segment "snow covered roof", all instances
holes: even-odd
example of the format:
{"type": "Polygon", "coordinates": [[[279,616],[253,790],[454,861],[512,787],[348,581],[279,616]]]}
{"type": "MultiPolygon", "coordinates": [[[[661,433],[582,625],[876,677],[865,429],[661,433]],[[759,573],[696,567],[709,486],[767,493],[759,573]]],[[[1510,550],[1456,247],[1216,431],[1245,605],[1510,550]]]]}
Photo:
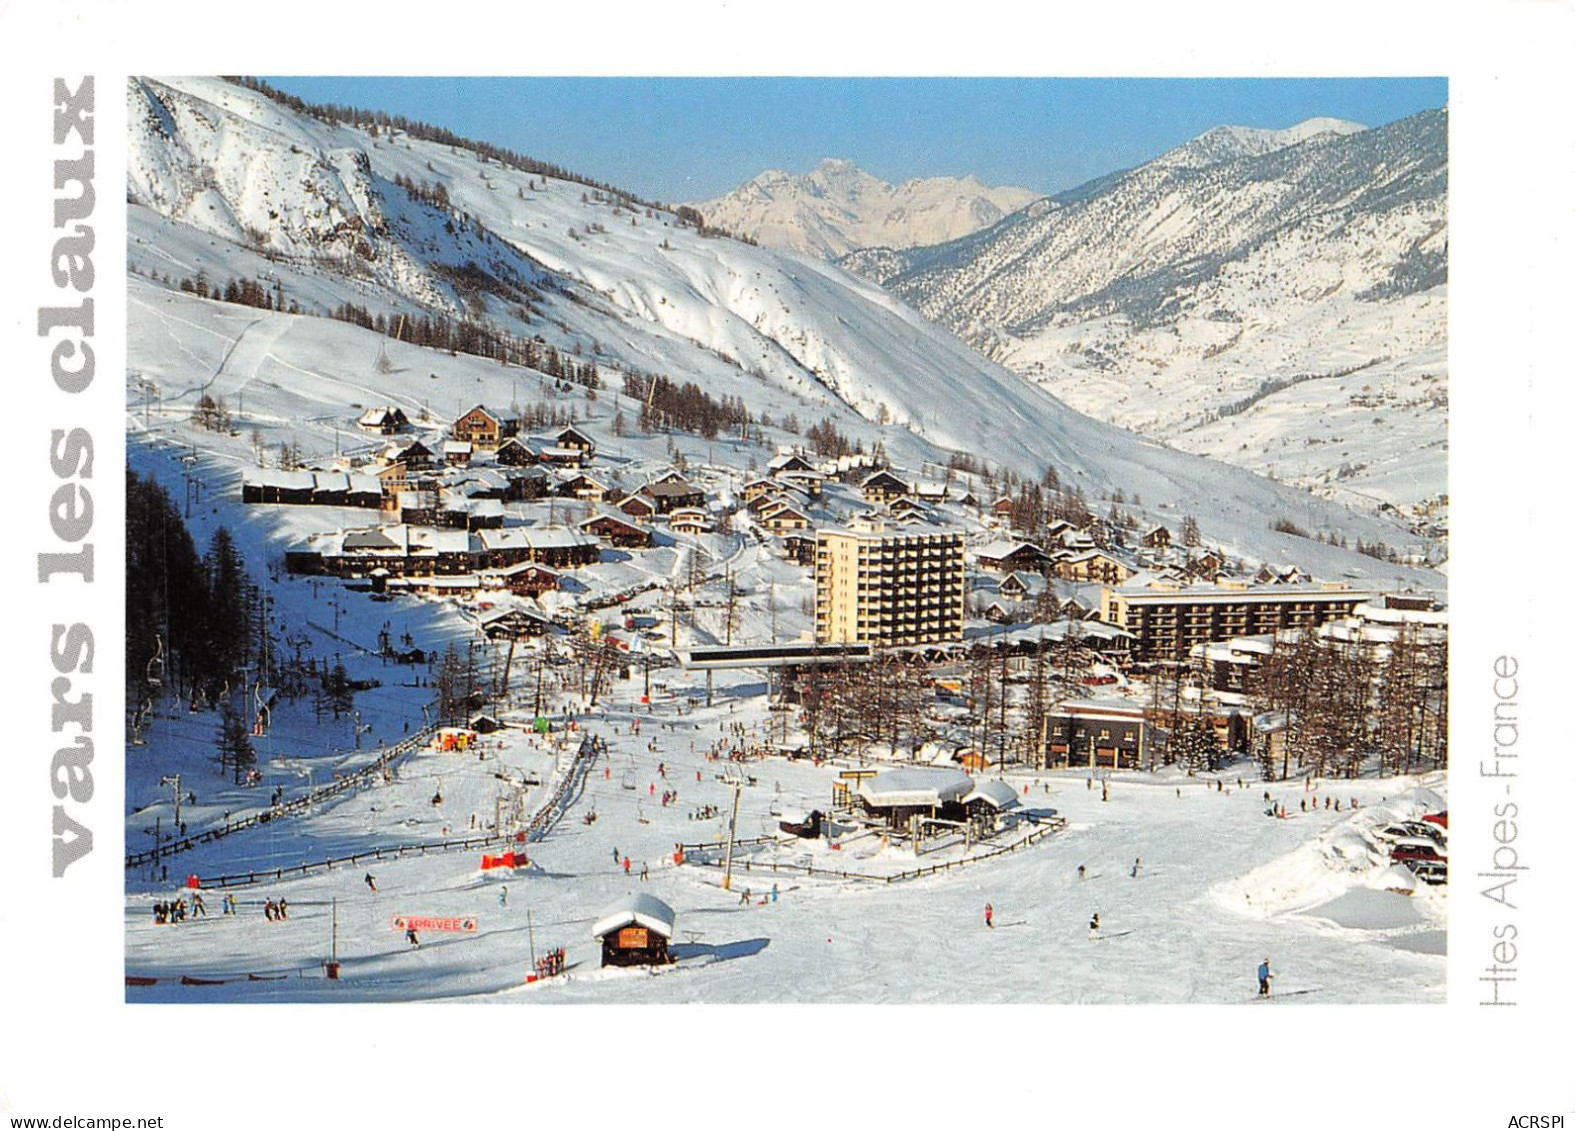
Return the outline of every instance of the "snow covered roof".
{"type": "Polygon", "coordinates": [[[1019,540],[996,540],[977,548],[975,552],[976,558],[996,560],[1004,559],[1019,550],[1025,548],[1034,553],[1043,555],[1042,549],[1033,543],[1019,540]]]}
{"type": "Polygon", "coordinates": [[[1010,809],[1019,803],[1017,793],[1011,785],[1001,780],[987,780],[976,784],[971,792],[963,798],[965,804],[978,800],[983,801],[998,810],[1010,809]]]}
{"type": "Polygon", "coordinates": [[[660,899],[642,892],[628,895],[603,911],[591,928],[592,937],[599,939],[614,931],[627,926],[636,925],[651,929],[669,940],[673,935],[676,916],[672,908],[660,899]]]}
{"type": "Polygon", "coordinates": [[[884,771],[860,783],[858,793],[873,806],[883,807],[937,805],[962,799],[974,789],[973,778],[959,771],[927,768],[903,768],[884,771]]]}
{"type": "Polygon", "coordinates": [[[476,533],[483,548],[490,550],[499,550],[513,548],[547,549],[597,545],[595,538],[561,526],[540,526],[527,528],[512,527],[482,530],[476,533]]]}
{"type": "Polygon", "coordinates": [[[253,486],[292,490],[313,490],[315,483],[314,473],[307,471],[289,471],[277,469],[249,469],[243,469],[242,475],[243,483],[253,486]]]}

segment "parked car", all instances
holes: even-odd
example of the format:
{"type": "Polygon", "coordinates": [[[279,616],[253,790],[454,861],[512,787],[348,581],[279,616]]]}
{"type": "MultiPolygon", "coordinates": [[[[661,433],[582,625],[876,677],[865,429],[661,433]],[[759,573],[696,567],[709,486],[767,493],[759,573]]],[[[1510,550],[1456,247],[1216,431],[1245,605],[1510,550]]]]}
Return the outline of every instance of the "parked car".
{"type": "Polygon", "coordinates": [[[1403,863],[1418,861],[1447,863],[1447,855],[1439,853],[1434,845],[1425,842],[1398,844],[1389,852],[1391,860],[1403,863]]]}
{"type": "Polygon", "coordinates": [[[1447,863],[1443,862],[1424,860],[1406,860],[1401,863],[1419,879],[1431,884],[1440,884],[1447,883],[1447,863]]]}
{"type": "Polygon", "coordinates": [[[1375,835],[1393,841],[1409,838],[1423,838],[1442,846],[1446,841],[1444,831],[1435,825],[1423,822],[1404,821],[1392,823],[1376,830],[1375,835]]]}
{"type": "Polygon", "coordinates": [[[1448,826],[1447,814],[1447,810],[1437,813],[1424,815],[1422,820],[1436,825],[1447,830],[1448,826]]]}

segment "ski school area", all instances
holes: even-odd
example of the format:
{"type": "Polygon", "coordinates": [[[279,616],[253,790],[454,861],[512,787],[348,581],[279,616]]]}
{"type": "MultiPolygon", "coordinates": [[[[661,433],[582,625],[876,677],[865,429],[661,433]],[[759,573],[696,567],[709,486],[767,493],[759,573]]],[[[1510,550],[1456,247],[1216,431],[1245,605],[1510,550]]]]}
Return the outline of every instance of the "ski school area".
{"type": "MultiPolygon", "coordinates": [[[[587,713],[574,703],[487,720],[498,729],[437,728],[311,759],[261,751],[262,784],[238,787],[208,770],[204,786],[145,806],[130,817],[127,846],[136,848],[138,825],[179,820],[184,839],[127,858],[125,923],[128,1002],[463,1000],[557,1002],[1257,1002],[1259,963],[1272,959],[1274,1002],[1431,1002],[1444,1000],[1444,893],[1393,862],[1384,831],[1444,808],[1443,778],[1260,782],[1246,761],[1213,775],[1140,771],[981,771],[787,756],[767,740],[777,724],[755,672],[698,673],[668,671],[666,689],[643,704],[636,679],[587,713]]],[[[149,744],[161,751],[192,749],[187,784],[211,749],[211,730],[176,713],[151,721],[149,744]]],[[[279,748],[313,745],[310,711],[278,718],[279,748]]]]}

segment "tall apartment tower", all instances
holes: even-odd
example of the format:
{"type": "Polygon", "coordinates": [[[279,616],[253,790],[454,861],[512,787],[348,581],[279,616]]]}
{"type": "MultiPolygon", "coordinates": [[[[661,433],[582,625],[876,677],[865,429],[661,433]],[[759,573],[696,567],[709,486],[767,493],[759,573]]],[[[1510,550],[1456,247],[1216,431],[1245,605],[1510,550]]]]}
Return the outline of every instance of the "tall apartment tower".
{"type": "Polygon", "coordinates": [[[815,561],[816,597],[815,639],[819,643],[867,643],[878,646],[912,645],[961,638],[965,605],[963,543],[961,533],[934,529],[887,531],[877,522],[861,528],[817,531],[815,561]]]}

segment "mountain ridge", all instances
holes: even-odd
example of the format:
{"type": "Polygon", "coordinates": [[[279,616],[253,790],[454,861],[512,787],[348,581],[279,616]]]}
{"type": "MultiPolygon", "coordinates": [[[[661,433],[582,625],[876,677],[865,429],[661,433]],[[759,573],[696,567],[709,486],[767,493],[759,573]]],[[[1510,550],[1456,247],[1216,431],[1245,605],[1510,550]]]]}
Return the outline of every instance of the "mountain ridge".
{"type": "MultiPolygon", "coordinates": [[[[487,319],[519,340],[534,339],[581,365],[595,363],[609,387],[663,373],[750,408],[762,437],[777,445],[803,441],[780,422],[830,420],[866,446],[880,443],[902,467],[944,464],[950,453],[985,453],[997,468],[1036,478],[1050,463],[1096,498],[1120,489],[1164,506],[1210,508],[1198,521],[1224,544],[1250,548],[1253,559],[1298,559],[1325,574],[1379,569],[1372,560],[1268,528],[1273,514],[1290,513],[1309,531],[1401,544],[1407,531],[1384,518],[1328,506],[1254,476],[1171,451],[1077,414],[929,324],[878,286],[836,267],[705,234],[680,218],[576,183],[520,172],[472,152],[384,130],[304,119],[217,79],[130,83],[129,250],[132,273],[168,289],[193,276],[255,278],[277,287],[288,309],[322,315],[350,302],[393,327],[416,315],[487,319]]],[[[260,341],[254,366],[235,380],[289,382],[297,370],[326,371],[328,362],[307,351],[278,356],[289,342],[349,341],[362,332],[325,326],[260,341]]],[[[400,383],[405,403],[434,401],[440,417],[461,411],[497,382],[457,387],[400,383]]],[[[163,388],[200,388],[209,375],[134,350],[131,367],[163,388]]],[[[375,403],[387,381],[368,362],[349,397],[375,403]]],[[[610,437],[618,399],[608,395],[592,407],[592,426],[610,437]]],[[[327,418],[334,402],[317,399],[293,412],[298,419],[327,418]]],[[[542,376],[511,366],[497,370],[502,386],[542,376]]]]}
{"type": "Polygon", "coordinates": [[[1402,504],[1447,492],[1444,453],[1447,393],[1447,111],[1437,109],[1371,130],[1328,128],[1320,119],[1268,139],[1212,130],[1156,160],[1014,213],[989,228],[943,246],[852,253],[840,262],[873,278],[987,355],[1088,413],[1171,443],[1331,492],[1365,491],[1402,504]],[[1294,422],[1283,399],[1266,405],[1290,424],[1269,454],[1247,451],[1215,422],[1265,383],[1290,382],[1358,366],[1368,372],[1359,385],[1329,388],[1303,419],[1294,422]],[[1349,440],[1344,425],[1323,435],[1317,419],[1355,396],[1409,407],[1415,435],[1396,444],[1383,434],[1346,444],[1336,459],[1301,460],[1290,448],[1349,440]],[[1426,458],[1395,461],[1395,448],[1426,450],[1426,458]]]}
{"type": "Polygon", "coordinates": [[[765,170],[728,193],[693,204],[710,222],[773,247],[831,260],[871,244],[900,247],[942,242],[985,227],[1042,195],[1026,188],[986,185],[974,175],[911,178],[894,185],[868,173],[846,158],[826,157],[807,173],[795,174],[779,169],[765,170]]]}

